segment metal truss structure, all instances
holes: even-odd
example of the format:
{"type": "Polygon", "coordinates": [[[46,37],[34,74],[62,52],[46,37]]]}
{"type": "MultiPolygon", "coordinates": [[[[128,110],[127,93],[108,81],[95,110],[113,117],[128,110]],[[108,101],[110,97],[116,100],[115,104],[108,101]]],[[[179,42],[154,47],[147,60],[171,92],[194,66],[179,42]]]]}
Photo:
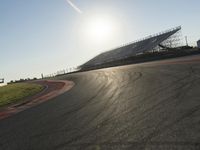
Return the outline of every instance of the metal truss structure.
{"type": "Polygon", "coordinates": [[[145,37],[145,38],[137,40],[127,44],[125,44],[121,46],[105,52],[95,57],[84,64],[80,66],[80,68],[89,67],[102,64],[107,63],[114,61],[121,60],[138,55],[148,52],[161,51],[168,49],[177,47],[181,45],[181,26],[179,26],[169,30],[145,37]]]}

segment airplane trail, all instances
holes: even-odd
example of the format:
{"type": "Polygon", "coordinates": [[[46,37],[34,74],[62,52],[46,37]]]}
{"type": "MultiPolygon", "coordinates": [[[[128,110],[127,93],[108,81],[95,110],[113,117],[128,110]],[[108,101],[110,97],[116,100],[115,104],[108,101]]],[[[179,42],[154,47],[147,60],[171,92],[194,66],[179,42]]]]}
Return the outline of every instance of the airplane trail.
{"type": "Polygon", "coordinates": [[[83,13],[76,5],[69,0],[66,0],[71,7],[77,12],[81,14],[83,13]]]}

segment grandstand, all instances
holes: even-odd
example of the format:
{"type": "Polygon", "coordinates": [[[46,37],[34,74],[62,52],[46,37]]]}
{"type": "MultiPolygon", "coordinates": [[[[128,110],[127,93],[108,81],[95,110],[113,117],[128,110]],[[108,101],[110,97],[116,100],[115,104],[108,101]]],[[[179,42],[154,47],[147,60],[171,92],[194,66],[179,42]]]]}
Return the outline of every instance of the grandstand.
{"type": "Polygon", "coordinates": [[[180,40],[178,34],[181,29],[181,26],[178,26],[178,27],[167,30],[154,35],[149,36],[139,40],[133,42],[114,49],[109,51],[104,52],[90,60],[84,64],[79,67],[82,69],[91,68],[115,61],[119,61],[122,60],[148,52],[160,51],[166,49],[177,47],[178,44],[180,40]]]}

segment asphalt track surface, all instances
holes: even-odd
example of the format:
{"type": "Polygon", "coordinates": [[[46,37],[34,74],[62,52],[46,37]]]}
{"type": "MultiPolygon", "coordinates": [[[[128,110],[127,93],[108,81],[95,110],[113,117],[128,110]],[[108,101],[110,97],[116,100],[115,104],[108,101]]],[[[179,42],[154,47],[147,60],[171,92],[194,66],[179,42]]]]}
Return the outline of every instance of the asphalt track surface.
{"type": "Polygon", "coordinates": [[[50,150],[85,149],[98,150],[111,149],[115,150],[122,149],[137,149],[141,150],[160,149],[172,149],[189,150],[200,149],[200,56],[191,56],[188,57],[135,65],[131,65],[73,74],[60,77],[60,79],[65,79],[74,81],[75,85],[71,90],[51,100],[0,121],[0,150],[50,150]]]}

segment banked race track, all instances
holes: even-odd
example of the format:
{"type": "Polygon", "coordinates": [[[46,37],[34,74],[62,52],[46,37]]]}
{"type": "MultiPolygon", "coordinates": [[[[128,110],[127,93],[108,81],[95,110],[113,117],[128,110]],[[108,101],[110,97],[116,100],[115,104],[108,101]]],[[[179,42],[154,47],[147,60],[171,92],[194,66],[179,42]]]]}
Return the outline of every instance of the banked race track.
{"type": "Polygon", "coordinates": [[[162,149],[164,150],[171,149],[189,150],[200,149],[200,55],[192,56],[139,64],[103,69],[62,76],[56,79],[63,80],[69,80],[75,83],[74,87],[70,90],[52,99],[41,104],[25,110],[5,119],[0,120],[0,150],[6,150],[82,150],[86,149],[91,150],[102,150],[111,149],[115,150],[128,149],[137,149],[141,150],[162,149]]]}

